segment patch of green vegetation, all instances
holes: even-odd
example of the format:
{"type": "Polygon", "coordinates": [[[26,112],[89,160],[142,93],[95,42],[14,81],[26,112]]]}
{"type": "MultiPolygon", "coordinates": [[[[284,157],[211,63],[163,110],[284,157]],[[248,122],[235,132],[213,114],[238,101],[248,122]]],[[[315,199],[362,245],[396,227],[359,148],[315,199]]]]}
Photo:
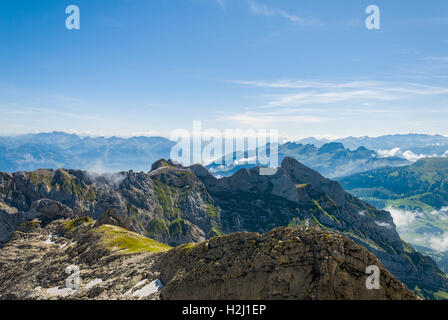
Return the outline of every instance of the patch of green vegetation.
{"type": "Polygon", "coordinates": [[[94,187],[90,187],[88,190],[87,195],[86,193],[85,199],[88,201],[92,201],[96,200],[97,195],[96,194],[95,188],[94,187]]]}
{"type": "Polygon", "coordinates": [[[305,188],[310,184],[300,184],[296,185],[296,187],[297,189],[301,189],[305,188]]]}
{"type": "Polygon", "coordinates": [[[163,167],[175,168],[175,167],[167,162],[168,161],[163,160],[160,162],[163,167]]]}
{"type": "Polygon", "coordinates": [[[425,195],[424,194],[422,195],[418,195],[405,198],[386,200],[386,207],[390,207],[413,211],[416,210],[421,210],[426,212],[430,212],[435,210],[435,208],[419,200],[420,197],[425,195]]]}
{"type": "Polygon", "coordinates": [[[163,211],[159,213],[162,214],[169,220],[174,220],[180,217],[181,213],[180,209],[174,206],[176,202],[177,195],[176,188],[167,185],[156,179],[153,179],[153,184],[156,195],[158,202],[158,209],[163,211]]]}
{"type": "Polygon", "coordinates": [[[103,225],[94,231],[99,233],[105,246],[112,250],[117,251],[121,254],[128,254],[148,252],[162,252],[170,250],[172,248],[170,246],[160,243],[154,240],[116,226],[108,225],[103,225]]]}
{"type": "Polygon", "coordinates": [[[448,292],[442,291],[438,291],[433,294],[436,299],[439,300],[448,300],[448,292]]]}
{"type": "Polygon", "coordinates": [[[29,173],[29,181],[35,185],[39,185],[40,183],[44,183],[46,186],[50,188],[52,183],[53,177],[53,172],[48,171],[48,170],[41,169],[36,171],[29,173]]]}
{"type": "Polygon", "coordinates": [[[328,195],[326,195],[327,199],[331,202],[333,206],[338,207],[337,203],[328,195]]]}
{"type": "Polygon", "coordinates": [[[170,236],[170,232],[166,222],[164,219],[156,218],[154,218],[148,225],[146,228],[147,232],[146,234],[150,237],[160,241],[166,241],[170,236]]]}
{"type": "MultiPolygon", "coordinates": [[[[313,215],[315,214],[311,214],[312,219],[315,223],[314,226],[319,226],[322,230],[326,230],[329,229],[329,228],[320,223],[320,221],[313,215]]],[[[313,224],[311,220],[310,222],[310,226],[313,226],[313,224]]]]}
{"type": "Polygon", "coordinates": [[[226,234],[222,231],[222,227],[220,226],[218,227],[212,227],[212,229],[208,236],[210,238],[220,236],[222,236],[226,234]]]}
{"type": "Polygon", "coordinates": [[[87,190],[82,186],[80,180],[76,177],[68,173],[67,171],[61,169],[57,170],[53,179],[53,184],[56,188],[56,190],[66,192],[71,195],[75,195],[79,197],[83,197],[87,194],[87,190]]]}
{"type": "Polygon", "coordinates": [[[195,244],[189,243],[187,244],[185,244],[180,246],[180,250],[185,251],[189,251],[199,246],[199,244],[195,244]]]}
{"type": "Polygon", "coordinates": [[[219,216],[219,212],[218,208],[213,205],[213,204],[208,203],[206,204],[207,210],[208,215],[214,218],[220,217],[219,216]]]}
{"type": "Polygon", "coordinates": [[[322,208],[318,201],[317,201],[313,199],[314,204],[316,205],[319,210],[333,221],[334,221],[338,222],[341,226],[341,223],[337,218],[332,215],[330,215],[327,211],[322,208]]]}
{"type": "Polygon", "coordinates": [[[82,217],[71,220],[65,223],[65,229],[69,231],[71,231],[83,224],[93,224],[94,222],[92,218],[88,217],[82,217]]]}
{"type": "Polygon", "coordinates": [[[415,286],[413,290],[414,293],[418,296],[424,299],[425,298],[421,289],[417,286],[415,286]]]}
{"type": "Polygon", "coordinates": [[[127,204],[127,207],[128,215],[130,218],[132,224],[136,226],[141,230],[145,230],[144,219],[147,214],[147,212],[138,208],[131,204],[127,204]]]}
{"type": "Polygon", "coordinates": [[[413,247],[408,243],[404,241],[403,242],[403,248],[405,253],[413,253],[415,251],[413,247]]]}
{"type": "Polygon", "coordinates": [[[289,222],[288,227],[293,228],[294,228],[305,225],[306,224],[299,219],[301,218],[295,217],[289,222]]]}
{"type": "Polygon", "coordinates": [[[189,227],[188,226],[182,218],[178,218],[170,223],[169,228],[169,232],[172,237],[175,237],[179,235],[186,235],[188,231],[189,227]]]}
{"type": "Polygon", "coordinates": [[[193,173],[189,171],[183,170],[181,171],[176,171],[175,174],[177,177],[184,179],[188,179],[193,177],[193,173]]]}
{"type": "Polygon", "coordinates": [[[41,223],[39,220],[31,220],[33,221],[28,221],[24,222],[19,226],[23,228],[30,227],[40,227],[41,223]]]}

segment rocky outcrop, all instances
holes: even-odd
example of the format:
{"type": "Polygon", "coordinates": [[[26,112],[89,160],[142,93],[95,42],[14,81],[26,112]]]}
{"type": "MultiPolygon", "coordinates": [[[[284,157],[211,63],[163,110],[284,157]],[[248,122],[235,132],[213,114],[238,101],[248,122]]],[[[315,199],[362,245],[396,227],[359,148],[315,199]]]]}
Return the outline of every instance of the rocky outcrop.
{"type": "Polygon", "coordinates": [[[147,299],[183,299],[187,300],[242,299],[356,299],[413,300],[418,298],[389,273],[375,257],[365,249],[345,237],[311,228],[280,228],[263,235],[255,233],[240,233],[214,238],[196,245],[186,245],[170,250],[166,246],[118,227],[107,225],[95,226],[92,220],[84,217],[73,220],[56,220],[43,228],[38,220],[26,223],[12,237],[6,246],[0,250],[0,299],[124,299],[128,300],[147,299]],[[373,264],[380,268],[380,289],[371,291],[366,286],[366,268],[373,264]]]}
{"type": "Polygon", "coordinates": [[[38,220],[24,223],[13,235],[10,240],[0,251],[0,300],[35,299],[53,300],[66,299],[98,299],[102,300],[117,299],[133,300],[138,299],[158,299],[159,291],[148,285],[158,279],[159,273],[153,266],[156,257],[167,248],[148,239],[137,242],[144,237],[117,227],[105,225],[95,228],[92,220],[81,218],[73,221],[56,220],[43,228],[38,220]],[[79,288],[74,287],[78,270],[79,288]],[[119,242],[126,243],[126,247],[118,247],[119,242]]]}
{"type": "Polygon", "coordinates": [[[115,209],[107,209],[103,214],[95,223],[95,226],[98,227],[102,225],[114,225],[133,232],[137,232],[136,231],[132,226],[129,217],[121,214],[115,209]]]}
{"type": "Polygon", "coordinates": [[[322,232],[313,228],[279,228],[262,235],[255,233],[236,233],[228,236],[215,238],[195,246],[183,246],[172,250],[161,256],[160,268],[162,281],[165,285],[160,294],[163,299],[238,299],[257,300],[262,299],[335,300],[401,300],[416,299],[415,295],[389,273],[377,258],[365,249],[347,238],[333,233],[322,232]],[[369,290],[366,285],[366,268],[373,265],[380,267],[380,290],[369,290]]]}

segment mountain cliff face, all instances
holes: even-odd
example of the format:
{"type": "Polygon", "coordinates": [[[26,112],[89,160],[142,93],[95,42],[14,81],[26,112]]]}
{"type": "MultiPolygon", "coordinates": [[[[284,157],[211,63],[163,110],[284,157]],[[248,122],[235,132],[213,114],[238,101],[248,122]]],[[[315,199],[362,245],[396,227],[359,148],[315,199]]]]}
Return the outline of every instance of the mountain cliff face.
{"type": "Polygon", "coordinates": [[[70,170],[41,170],[29,173],[0,174],[0,212],[3,243],[22,222],[49,215],[53,217],[72,218],[88,216],[103,222],[125,227],[126,222],[116,218],[116,214],[127,216],[133,229],[139,233],[160,242],[174,246],[191,242],[197,243],[226,233],[239,232],[253,232],[264,233],[281,226],[302,227],[307,225],[348,236],[378,257],[390,272],[409,287],[425,297],[432,298],[448,290],[446,276],[440,271],[432,260],[418,253],[410,246],[401,241],[389,212],[380,210],[346,193],[338,183],[327,179],[291,158],[285,158],[274,176],[259,175],[259,168],[239,171],[230,178],[217,179],[201,165],[183,167],[171,161],[161,160],[154,164],[150,173],[140,173],[130,172],[105,176],[94,176],[85,172],[70,170]],[[60,206],[60,211],[53,209],[60,206]]]}
{"type": "Polygon", "coordinates": [[[345,237],[311,228],[279,228],[263,235],[255,233],[238,233],[214,238],[199,244],[187,244],[171,250],[168,246],[116,226],[106,225],[97,226],[91,218],[78,218],[73,220],[61,219],[52,222],[44,227],[40,221],[36,220],[22,224],[5,247],[0,250],[0,299],[165,299],[169,300],[222,299],[350,299],[413,300],[418,298],[387,271],[378,259],[364,248],[345,237]],[[366,286],[367,279],[366,268],[372,265],[378,266],[380,273],[379,290],[369,290],[366,286]],[[76,282],[80,287],[73,287],[76,282]]]}
{"type": "MultiPolygon", "coordinates": [[[[159,166],[157,162],[149,174],[131,172],[100,176],[74,170],[40,170],[33,172],[21,172],[12,174],[0,173],[0,242],[4,242],[19,224],[27,220],[41,217],[48,210],[48,201],[64,207],[62,215],[66,217],[88,216],[97,219],[108,209],[114,209],[120,214],[128,216],[133,227],[140,233],[173,245],[189,242],[198,242],[220,233],[220,226],[216,208],[212,199],[199,179],[189,170],[172,166],[159,166]]],[[[54,214],[61,214],[57,210],[54,214]]]]}
{"type": "Polygon", "coordinates": [[[228,236],[215,238],[195,246],[183,246],[172,250],[161,256],[161,280],[169,284],[161,291],[161,297],[167,299],[208,299],[212,297],[218,299],[298,299],[329,300],[333,299],[346,300],[399,299],[412,300],[416,298],[408,289],[391,275],[370,252],[346,238],[337,234],[320,231],[313,228],[278,228],[262,235],[255,233],[234,233],[228,236]],[[380,266],[381,282],[386,285],[379,290],[369,290],[366,286],[366,266],[375,265],[380,266]]]}

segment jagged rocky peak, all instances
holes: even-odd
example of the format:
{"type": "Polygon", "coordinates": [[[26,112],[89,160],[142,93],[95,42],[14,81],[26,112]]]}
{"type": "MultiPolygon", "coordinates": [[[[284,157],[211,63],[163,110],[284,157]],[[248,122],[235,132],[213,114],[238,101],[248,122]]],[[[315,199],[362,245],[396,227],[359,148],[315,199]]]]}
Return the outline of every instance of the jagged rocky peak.
{"type": "Polygon", "coordinates": [[[321,153],[329,153],[334,152],[340,150],[344,150],[345,148],[343,144],[341,143],[336,142],[333,142],[325,144],[321,147],[320,147],[318,152],[321,153]]]}
{"type": "Polygon", "coordinates": [[[166,160],[165,159],[161,159],[152,164],[151,171],[151,172],[156,170],[162,167],[171,168],[184,168],[181,164],[170,159],[166,160]]]}
{"type": "Polygon", "coordinates": [[[286,157],[282,162],[281,167],[295,182],[297,184],[310,184],[317,188],[321,190],[325,193],[331,196],[332,198],[338,205],[343,206],[345,205],[345,199],[346,193],[343,189],[338,182],[328,179],[324,177],[316,171],[309,168],[305,166],[295,159],[290,157],[286,157]]]}

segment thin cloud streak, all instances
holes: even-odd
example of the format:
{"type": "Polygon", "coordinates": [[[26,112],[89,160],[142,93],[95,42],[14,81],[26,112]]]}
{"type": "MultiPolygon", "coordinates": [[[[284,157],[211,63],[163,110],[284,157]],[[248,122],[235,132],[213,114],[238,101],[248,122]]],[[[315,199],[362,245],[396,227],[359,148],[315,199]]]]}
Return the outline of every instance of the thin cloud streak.
{"type": "MultiPolygon", "coordinates": [[[[416,109],[403,108],[401,104],[411,102],[420,96],[431,97],[438,95],[448,95],[448,88],[407,82],[403,83],[382,81],[368,81],[364,80],[339,82],[322,81],[288,80],[267,81],[263,80],[235,80],[231,82],[244,87],[252,87],[258,90],[277,91],[281,93],[260,94],[254,97],[263,101],[257,105],[246,107],[245,111],[226,117],[227,120],[232,120],[244,125],[267,125],[296,122],[305,124],[326,122],[330,112],[333,120],[337,117],[346,119],[355,116],[378,114],[398,115],[419,112],[420,108],[416,109]]],[[[426,112],[431,111],[426,108],[426,112]]]]}
{"type": "Polygon", "coordinates": [[[256,15],[270,17],[276,17],[274,16],[280,17],[289,21],[303,26],[320,25],[321,23],[314,19],[306,19],[294,14],[292,14],[284,10],[277,9],[271,8],[266,5],[257,3],[257,2],[251,0],[249,3],[249,7],[251,12],[256,15]]]}

